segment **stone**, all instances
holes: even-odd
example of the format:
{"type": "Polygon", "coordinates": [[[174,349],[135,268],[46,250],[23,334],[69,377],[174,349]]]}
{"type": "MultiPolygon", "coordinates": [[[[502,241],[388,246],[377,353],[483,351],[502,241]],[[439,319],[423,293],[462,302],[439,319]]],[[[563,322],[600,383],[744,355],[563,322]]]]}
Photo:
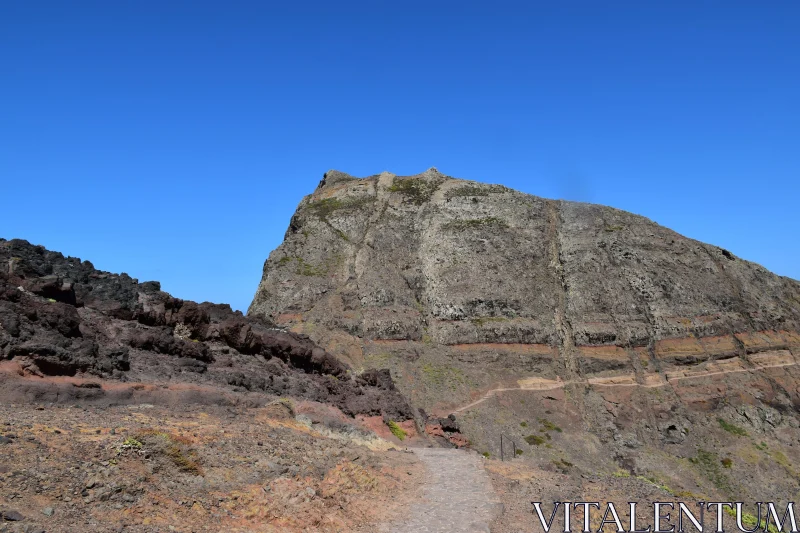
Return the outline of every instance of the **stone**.
{"type": "Polygon", "coordinates": [[[17,511],[9,510],[11,511],[3,511],[2,514],[3,519],[7,521],[24,521],[24,516],[17,511]]]}

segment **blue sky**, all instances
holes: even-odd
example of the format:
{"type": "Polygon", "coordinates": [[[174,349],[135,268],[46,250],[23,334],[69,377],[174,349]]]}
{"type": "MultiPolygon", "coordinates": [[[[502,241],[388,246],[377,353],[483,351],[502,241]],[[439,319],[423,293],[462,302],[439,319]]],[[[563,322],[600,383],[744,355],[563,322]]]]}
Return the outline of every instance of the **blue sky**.
{"type": "Polygon", "coordinates": [[[282,6],[269,2],[2,2],[0,15],[0,237],[22,238],[93,262],[98,268],[161,281],[164,289],[181,298],[227,302],[245,311],[254,294],[265,258],[280,243],[296,205],[331,167],[362,177],[385,170],[412,175],[433,166],[452,176],[497,183],[541,196],[602,203],[641,214],[693,238],[716,244],[783,275],[800,278],[798,203],[800,184],[800,1],[762,3],[733,1],[633,2],[296,2],[282,6]]]}

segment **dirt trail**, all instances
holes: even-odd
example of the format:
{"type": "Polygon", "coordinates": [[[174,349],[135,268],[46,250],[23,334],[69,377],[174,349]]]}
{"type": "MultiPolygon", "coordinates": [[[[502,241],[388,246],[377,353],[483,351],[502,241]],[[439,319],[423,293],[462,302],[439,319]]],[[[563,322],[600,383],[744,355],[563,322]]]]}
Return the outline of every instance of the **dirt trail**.
{"type": "Polygon", "coordinates": [[[477,454],[461,450],[449,449],[419,448],[413,450],[426,467],[426,480],[423,486],[423,500],[411,506],[405,520],[385,526],[381,531],[387,533],[486,533],[490,531],[488,525],[500,508],[500,501],[496,495],[483,465],[483,459],[477,454]]]}
{"type": "Polygon", "coordinates": [[[579,383],[587,385],[610,387],[618,386],[625,387],[640,387],[649,388],[666,386],[675,381],[713,376],[715,375],[757,371],[762,369],[795,366],[797,362],[789,362],[785,363],[759,365],[748,368],[736,368],[724,370],[714,370],[681,374],[667,374],[666,380],[661,379],[647,383],[639,383],[635,381],[634,376],[619,376],[591,379],[587,381],[581,380],[552,380],[540,378],[531,378],[518,381],[519,387],[504,387],[487,390],[479,399],[450,411],[454,414],[460,413],[483,403],[500,392],[517,391],[523,390],[528,391],[542,391],[558,389],[570,384],[579,383]]]}

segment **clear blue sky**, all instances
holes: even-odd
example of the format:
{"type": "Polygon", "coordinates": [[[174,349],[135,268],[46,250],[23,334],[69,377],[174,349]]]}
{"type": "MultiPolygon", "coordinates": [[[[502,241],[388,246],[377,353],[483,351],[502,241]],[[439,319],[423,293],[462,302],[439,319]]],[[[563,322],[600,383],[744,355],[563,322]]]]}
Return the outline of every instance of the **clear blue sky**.
{"type": "Polygon", "coordinates": [[[641,214],[691,237],[714,243],[783,275],[800,278],[800,1],[738,1],[626,2],[285,2],[154,2],[2,2],[0,14],[0,237],[22,238],[93,262],[98,268],[161,281],[164,289],[181,298],[227,302],[245,311],[260,279],[263,260],[280,243],[296,205],[331,167],[362,177],[385,170],[412,175],[433,166],[452,176],[502,184],[536,195],[606,204],[641,214]]]}

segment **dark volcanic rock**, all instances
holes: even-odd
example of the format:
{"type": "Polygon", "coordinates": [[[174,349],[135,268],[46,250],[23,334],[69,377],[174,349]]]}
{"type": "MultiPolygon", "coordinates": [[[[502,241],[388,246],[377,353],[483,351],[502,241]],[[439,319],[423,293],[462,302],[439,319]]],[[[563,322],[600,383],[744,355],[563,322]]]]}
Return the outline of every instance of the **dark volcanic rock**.
{"type": "MultiPolygon", "coordinates": [[[[207,385],[311,399],[336,405],[349,414],[390,414],[396,421],[413,418],[411,409],[386,375],[380,380],[356,378],[351,369],[303,335],[282,331],[261,317],[248,318],[224,304],[200,303],[178,299],[160,290],[158,282],[141,283],[125,274],[117,275],[95,270],[92,264],[18,240],[0,242],[0,358],[17,360],[25,373],[46,376],[94,375],[129,382],[134,381],[207,385]]],[[[101,400],[109,394],[99,387],[74,387],[49,391],[42,385],[12,385],[4,388],[5,393],[36,400],[81,401],[101,400]]],[[[114,392],[113,401],[124,401],[124,396],[114,392]]]]}

